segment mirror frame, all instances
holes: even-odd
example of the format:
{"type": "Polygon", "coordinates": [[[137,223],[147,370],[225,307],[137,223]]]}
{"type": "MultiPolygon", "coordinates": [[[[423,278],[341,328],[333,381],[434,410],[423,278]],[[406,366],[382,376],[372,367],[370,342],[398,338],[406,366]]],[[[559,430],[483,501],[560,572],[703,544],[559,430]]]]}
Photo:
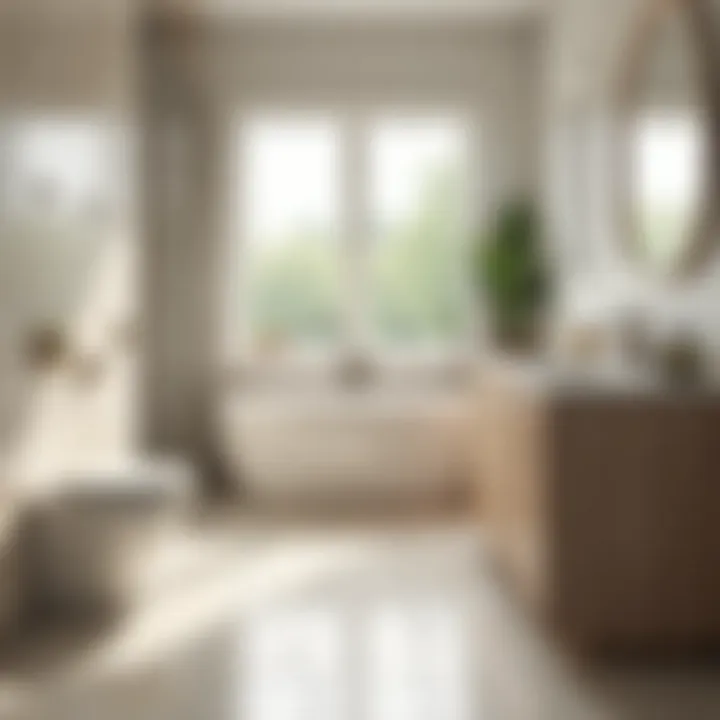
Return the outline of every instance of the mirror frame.
{"type": "Polygon", "coordinates": [[[641,0],[640,12],[631,31],[628,48],[623,59],[617,96],[620,125],[619,160],[616,177],[616,187],[619,195],[616,207],[620,207],[620,242],[625,257],[645,275],[659,276],[674,281],[687,280],[701,271],[715,251],[720,251],[720,54],[716,24],[720,23],[720,12],[716,12],[710,0],[641,0]],[[701,195],[698,216],[692,222],[691,237],[667,272],[653,270],[643,255],[637,236],[633,210],[634,190],[631,186],[630,131],[637,108],[636,103],[641,90],[640,86],[652,47],[667,13],[680,12],[691,36],[695,54],[694,63],[697,69],[707,145],[703,170],[704,188],[701,195]]]}

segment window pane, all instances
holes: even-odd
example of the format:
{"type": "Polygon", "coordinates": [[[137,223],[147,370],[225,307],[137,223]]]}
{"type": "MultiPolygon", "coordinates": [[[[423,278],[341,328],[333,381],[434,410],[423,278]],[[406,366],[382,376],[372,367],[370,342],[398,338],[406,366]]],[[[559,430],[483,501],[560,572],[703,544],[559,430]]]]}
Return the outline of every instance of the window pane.
{"type": "Polygon", "coordinates": [[[246,314],[250,346],[254,352],[266,355],[282,354],[287,351],[327,346],[337,339],[339,330],[340,291],[338,254],[338,137],[334,123],[320,119],[270,119],[249,121],[245,129],[244,152],[245,224],[243,257],[246,274],[244,278],[246,314]]]}
{"type": "Polygon", "coordinates": [[[43,118],[18,121],[9,126],[10,153],[4,190],[4,205],[6,224],[5,254],[12,253],[13,260],[6,263],[15,269],[8,280],[14,287],[30,323],[66,324],[75,319],[82,302],[87,301],[99,256],[117,224],[117,208],[120,183],[112,163],[113,145],[110,129],[99,122],[70,118],[66,119],[43,118]]]}
{"type": "Polygon", "coordinates": [[[384,119],[373,127],[371,137],[371,211],[376,232],[372,268],[372,327],[374,335],[383,345],[409,349],[455,346],[466,336],[469,325],[468,285],[463,273],[466,178],[464,168],[467,141],[464,126],[453,118],[384,119]]]}
{"type": "Polygon", "coordinates": [[[693,225],[698,219],[703,181],[704,136],[702,119],[691,114],[678,115],[648,115],[637,122],[634,147],[635,216],[642,244],[650,260],[661,267],[670,267],[692,238],[693,225]]]}

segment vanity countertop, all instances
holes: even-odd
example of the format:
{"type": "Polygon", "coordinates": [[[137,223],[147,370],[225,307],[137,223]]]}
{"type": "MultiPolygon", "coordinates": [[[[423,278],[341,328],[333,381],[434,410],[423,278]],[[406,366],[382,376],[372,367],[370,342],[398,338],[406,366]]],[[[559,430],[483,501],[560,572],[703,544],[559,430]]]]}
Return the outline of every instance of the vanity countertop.
{"type": "Polygon", "coordinates": [[[665,382],[655,374],[614,366],[593,368],[564,365],[545,360],[501,357],[495,357],[481,364],[479,372],[481,382],[489,376],[505,378],[531,392],[563,398],[581,397],[586,398],[641,398],[653,401],[672,402],[720,402],[720,383],[712,380],[691,385],[682,385],[665,382]]]}

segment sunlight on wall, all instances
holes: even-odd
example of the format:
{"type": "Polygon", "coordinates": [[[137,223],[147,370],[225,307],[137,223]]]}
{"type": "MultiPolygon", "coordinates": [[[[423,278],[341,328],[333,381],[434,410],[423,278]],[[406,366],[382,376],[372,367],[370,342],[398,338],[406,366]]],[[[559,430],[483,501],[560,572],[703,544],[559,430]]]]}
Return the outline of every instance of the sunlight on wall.
{"type": "Polygon", "coordinates": [[[14,369],[2,378],[14,392],[4,398],[10,471],[24,480],[60,476],[68,463],[103,461],[129,447],[132,423],[132,356],[123,345],[122,333],[132,317],[134,249],[130,240],[127,210],[122,203],[120,157],[126,150],[108,121],[69,116],[38,117],[8,123],[6,138],[12,142],[4,185],[2,267],[9,281],[2,286],[7,304],[2,320],[11,341],[5,348],[7,366],[14,369]],[[52,331],[60,337],[59,356],[41,368],[24,354],[33,334],[52,331]]]}

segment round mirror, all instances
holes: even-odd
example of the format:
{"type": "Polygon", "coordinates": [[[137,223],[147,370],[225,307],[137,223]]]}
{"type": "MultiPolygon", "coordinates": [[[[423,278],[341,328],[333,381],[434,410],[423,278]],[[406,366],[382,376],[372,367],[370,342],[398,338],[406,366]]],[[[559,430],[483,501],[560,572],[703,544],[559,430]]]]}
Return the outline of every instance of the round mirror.
{"type": "Polygon", "coordinates": [[[711,0],[649,0],[636,28],[622,84],[623,147],[625,163],[620,179],[621,199],[629,248],[644,269],[659,275],[677,277],[697,268],[720,238],[717,207],[720,103],[718,99],[717,50],[713,35],[715,18],[711,0]]]}

